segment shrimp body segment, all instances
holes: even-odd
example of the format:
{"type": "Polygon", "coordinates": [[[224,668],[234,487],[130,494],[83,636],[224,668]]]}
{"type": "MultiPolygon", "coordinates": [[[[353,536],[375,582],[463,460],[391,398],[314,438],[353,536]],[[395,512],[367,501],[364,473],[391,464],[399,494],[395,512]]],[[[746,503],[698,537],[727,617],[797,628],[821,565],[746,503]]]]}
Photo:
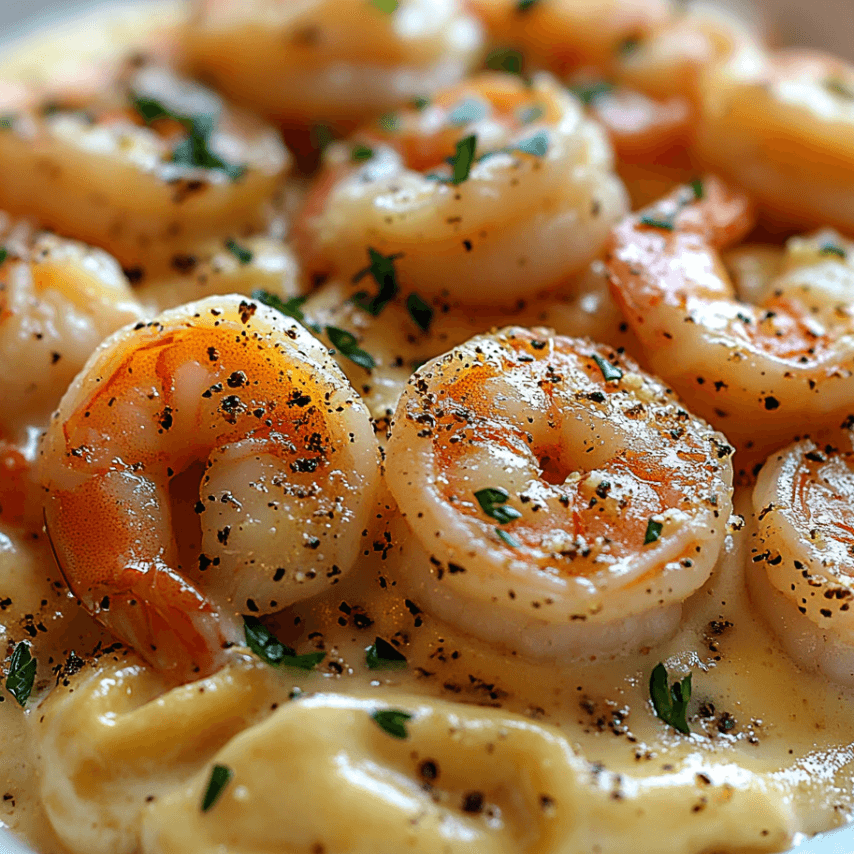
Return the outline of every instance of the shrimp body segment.
{"type": "Polygon", "coordinates": [[[727,434],[740,448],[763,455],[809,430],[836,427],[850,411],[854,392],[854,344],[851,334],[854,305],[854,268],[847,244],[838,237],[791,241],[784,271],[755,305],[739,301],[719,253],[749,230],[752,220],[748,200],[711,177],[692,188],[685,186],[658,204],[626,219],[613,233],[608,261],[612,290],[642,346],[651,369],[671,383],[692,408],[727,434]]]}
{"type": "Polygon", "coordinates": [[[334,583],[351,568],[370,515],[378,471],[378,450],[366,411],[323,346],[301,327],[261,304],[234,295],[204,300],[163,314],[153,322],[120,331],[99,348],[63,399],[44,442],[42,463],[47,525],[59,564],[73,591],[95,617],[156,667],[186,676],[194,667],[207,673],[220,661],[222,643],[239,639],[240,613],[269,614],[334,583]]]}
{"type": "Polygon", "coordinates": [[[628,208],[625,190],[613,171],[613,153],[600,125],[586,116],[580,103],[547,75],[537,77],[529,88],[515,76],[486,74],[437,95],[427,107],[400,111],[383,125],[365,129],[355,137],[357,147],[340,145],[330,150],[326,173],[307,200],[299,228],[311,264],[321,271],[352,275],[359,272],[368,246],[386,255],[396,255],[401,284],[427,296],[447,294],[471,304],[504,304],[560,284],[591,261],[603,246],[610,228],[628,208]],[[355,163],[353,151],[367,151],[371,155],[355,163]]]}
{"type": "Polygon", "coordinates": [[[511,328],[477,337],[428,364],[413,375],[394,416],[386,456],[387,480],[418,546],[401,570],[427,608],[474,633],[535,655],[619,652],[661,639],[678,625],[682,602],[707,580],[722,544],[731,507],[731,450],[722,436],[688,413],[659,381],[641,372],[633,361],[588,340],[559,337],[545,329],[511,328]]]}
{"type": "Polygon", "coordinates": [[[819,670],[839,682],[854,686],[854,613],[850,607],[854,598],[854,446],[850,429],[842,429],[815,440],[809,439],[794,443],[771,456],[760,473],[752,496],[755,521],[753,561],[747,568],[747,580],[753,602],[777,634],[784,647],[797,662],[811,670],[819,670]]]}
{"type": "Polygon", "coordinates": [[[192,64],[225,93],[291,128],[307,128],[316,122],[346,126],[384,113],[417,96],[424,96],[457,82],[476,64],[482,51],[482,27],[459,0],[401,0],[390,9],[364,0],[304,0],[298,3],[259,0],[196,0],[184,42],[192,64]]]}
{"type": "Polygon", "coordinates": [[[21,91],[0,101],[10,126],[0,133],[0,162],[5,177],[0,188],[0,205],[16,215],[30,216],[58,232],[101,247],[115,255],[125,268],[142,269],[166,265],[173,255],[205,237],[243,231],[263,224],[263,208],[288,168],[290,157],[277,133],[255,117],[225,106],[213,92],[175,76],[169,69],[146,64],[139,68],[106,69],[88,88],[21,91]]]}

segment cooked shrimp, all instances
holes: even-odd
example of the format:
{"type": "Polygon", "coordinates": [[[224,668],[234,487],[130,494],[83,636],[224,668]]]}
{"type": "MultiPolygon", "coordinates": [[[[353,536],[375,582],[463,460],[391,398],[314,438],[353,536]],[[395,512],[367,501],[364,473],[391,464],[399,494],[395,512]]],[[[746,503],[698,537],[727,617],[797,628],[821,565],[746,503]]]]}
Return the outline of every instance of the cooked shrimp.
{"type": "Polygon", "coordinates": [[[772,455],[760,473],[752,496],[756,525],[754,534],[753,561],[746,569],[753,604],[763,614],[790,655],[802,665],[848,685],[854,685],[854,613],[850,609],[854,592],[854,447],[850,428],[795,443],[772,455]]]}
{"type": "Polygon", "coordinates": [[[116,261],[104,252],[45,232],[35,233],[26,223],[13,225],[0,215],[3,234],[0,238],[0,380],[0,436],[14,442],[23,441],[27,427],[44,424],[64,390],[99,343],[118,328],[143,317],[143,310],[116,261]]]}
{"type": "Polygon", "coordinates": [[[538,76],[530,87],[514,76],[486,74],[440,94],[422,110],[409,109],[357,135],[355,144],[333,148],[326,171],[309,197],[298,230],[305,255],[312,269],[349,276],[358,273],[369,247],[387,255],[395,255],[401,283],[425,296],[444,295],[477,305],[505,304],[559,284],[580,270],[597,255],[610,228],[626,209],[625,190],[613,173],[612,151],[599,125],[585,117],[581,104],[548,76],[538,76]],[[455,163],[451,169],[443,162],[448,155],[455,163]]]}
{"type": "Polygon", "coordinates": [[[290,163],[288,154],[276,132],[253,117],[226,106],[212,92],[178,77],[164,68],[146,64],[129,67],[92,69],[92,81],[60,89],[17,88],[0,98],[5,127],[0,133],[0,165],[5,179],[0,184],[0,204],[15,214],[32,216],[56,231],[107,249],[139,277],[145,269],[165,266],[176,252],[185,252],[194,241],[213,235],[244,233],[247,228],[263,224],[263,205],[272,195],[290,163]]]}
{"type": "Polygon", "coordinates": [[[100,347],[67,392],[48,431],[42,453],[46,524],[61,568],[73,592],[96,618],[156,667],[186,677],[195,670],[208,674],[222,659],[221,645],[238,639],[238,613],[270,613],[333,584],[352,567],[370,517],[378,472],[377,444],[366,411],[322,345],[297,324],[260,304],[233,295],[204,300],[163,314],[153,322],[123,329],[100,347]]]}
{"type": "Polygon", "coordinates": [[[230,238],[206,241],[184,254],[176,254],[171,261],[172,271],[166,276],[147,280],[135,289],[141,302],[158,312],[209,296],[238,293],[250,296],[254,290],[263,290],[287,301],[299,292],[299,268],[297,260],[289,246],[279,239],[262,235],[253,235],[246,238],[230,238]]]}
{"type": "Polygon", "coordinates": [[[854,233],[854,65],[816,52],[780,51],[758,64],[724,64],[704,82],[702,94],[702,113],[697,135],[699,151],[709,166],[731,177],[761,201],[765,214],[781,222],[810,226],[830,225],[854,233]]]}
{"type": "Polygon", "coordinates": [[[507,47],[519,48],[525,59],[535,67],[544,68],[561,75],[581,66],[609,67],[620,53],[671,19],[671,6],[667,0],[538,0],[522,4],[517,0],[469,0],[471,6],[485,22],[492,42],[507,47]]]}
{"type": "Polygon", "coordinates": [[[410,530],[400,572],[428,609],[474,634],[531,654],[588,656],[626,651],[664,638],[678,626],[683,601],[706,582],[723,543],[731,507],[731,449],[722,436],[688,413],[663,384],[614,351],[586,340],[558,337],[544,329],[511,328],[475,338],[419,370],[410,381],[396,411],[387,448],[387,481],[410,530]]]}
{"type": "Polygon", "coordinates": [[[652,370],[674,386],[691,408],[720,428],[745,453],[742,465],[810,431],[836,426],[851,412],[854,395],[854,346],[851,335],[854,312],[854,255],[851,245],[819,235],[805,241],[790,241],[784,269],[756,305],[738,301],[718,252],[744,234],[752,224],[747,198],[711,178],[679,190],[656,206],[625,220],[613,233],[609,263],[613,293],[638,338],[652,370]]]}
{"type": "Polygon", "coordinates": [[[460,0],[404,0],[387,4],[365,0],[305,0],[299,3],[284,3],[273,0],[195,0],[193,16],[186,33],[185,45],[191,64],[227,94],[289,127],[308,127],[316,123],[346,127],[393,109],[417,96],[423,96],[458,82],[479,61],[483,39],[481,25],[464,8],[460,0]]]}

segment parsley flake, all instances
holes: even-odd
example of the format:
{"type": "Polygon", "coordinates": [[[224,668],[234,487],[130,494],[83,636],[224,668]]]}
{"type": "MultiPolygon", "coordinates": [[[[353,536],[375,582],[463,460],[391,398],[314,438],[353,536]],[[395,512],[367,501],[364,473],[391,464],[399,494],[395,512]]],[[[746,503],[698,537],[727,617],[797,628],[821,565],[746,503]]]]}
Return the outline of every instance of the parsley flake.
{"type": "Polygon", "coordinates": [[[370,0],[371,4],[372,5],[379,10],[387,14],[391,14],[395,12],[399,5],[399,0],[370,0]]]}
{"type": "Polygon", "coordinates": [[[460,126],[481,120],[487,116],[489,112],[487,105],[482,101],[475,99],[467,99],[454,107],[448,115],[448,122],[454,126],[460,126]]]}
{"type": "Polygon", "coordinates": [[[366,648],[366,664],[368,668],[373,670],[382,669],[405,669],[407,666],[407,660],[405,656],[391,644],[380,637],[376,637],[374,644],[366,648]]]}
{"type": "Polygon", "coordinates": [[[606,359],[602,358],[599,354],[593,353],[591,357],[597,365],[601,372],[606,382],[617,381],[623,378],[623,371],[606,359]]]}
{"type": "Polygon", "coordinates": [[[821,254],[832,254],[844,259],[847,257],[847,253],[844,247],[831,241],[826,241],[821,245],[819,250],[821,254]]]}
{"type": "Polygon", "coordinates": [[[641,43],[641,38],[636,35],[625,38],[619,45],[617,49],[619,54],[623,56],[629,55],[635,52],[639,47],[641,43]]]}
{"type": "Polygon", "coordinates": [[[367,371],[372,370],[376,365],[374,358],[367,352],[357,346],[357,337],[350,332],[333,326],[326,326],[325,331],[332,345],[344,356],[367,371]]]}
{"type": "Polygon", "coordinates": [[[690,187],[693,193],[695,200],[702,200],[705,194],[705,190],[703,182],[701,179],[695,179],[690,182],[690,187]]]}
{"type": "Polygon", "coordinates": [[[30,696],[34,683],[37,666],[36,660],[31,656],[29,643],[22,641],[15,647],[11,657],[6,682],[6,687],[22,708],[25,706],[30,696]]]}
{"type": "Polygon", "coordinates": [[[826,89],[833,94],[848,100],[854,101],[854,87],[837,77],[832,77],[824,80],[823,84],[826,89]]]}
{"type": "Polygon", "coordinates": [[[647,226],[664,230],[673,231],[675,227],[675,224],[672,218],[661,217],[661,218],[650,215],[644,215],[640,217],[640,223],[647,226]]]}
{"type": "Polygon", "coordinates": [[[652,671],[649,685],[650,695],[655,713],[663,721],[684,734],[691,734],[686,717],[687,705],[692,693],[692,674],[688,675],[680,681],[674,682],[668,690],[668,673],[666,667],[660,662],[652,671]]]}
{"type": "Polygon", "coordinates": [[[360,162],[368,160],[374,156],[374,152],[372,148],[363,144],[355,144],[351,151],[351,160],[355,162],[360,162]]]}
{"type": "Polygon", "coordinates": [[[434,312],[433,308],[427,303],[416,293],[411,293],[407,299],[407,310],[414,323],[424,332],[428,331],[432,321],[434,312]]]}
{"type": "Polygon", "coordinates": [[[312,126],[309,135],[311,145],[316,150],[323,153],[330,144],[334,141],[335,137],[331,128],[327,125],[322,123],[312,126]]]}
{"type": "Polygon", "coordinates": [[[307,296],[294,296],[285,301],[278,296],[262,289],[257,289],[252,292],[251,298],[293,319],[313,332],[320,333],[322,329],[317,325],[307,320],[301,308],[307,300],[307,296]]]}
{"type": "Polygon", "coordinates": [[[544,157],[547,153],[549,146],[549,134],[545,131],[540,131],[530,137],[518,143],[513,147],[515,151],[540,157],[544,157]]]}
{"type": "Polygon", "coordinates": [[[528,12],[531,8],[535,6],[538,0],[517,0],[517,4],[516,6],[517,12],[522,13],[528,12]]]}
{"type": "Polygon", "coordinates": [[[485,62],[487,68],[493,70],[516,75],[522,75],[524,63],[524,58],[522,53],[515,49],[511,48],[499,48],[490,52],[485,62]]]}
{"type": "Polygon", "coordinates": [[[601,80],[581,83],[569,89],[574,94],[587,106],[591,106],[612,92],[614,88],[612,84],[606,81],[601,80]]]}
{"type": "Polygon", "coordinates": [[[500,528],[496,527],[494,530],[499,539],[509,547],[514,548],[518,548],[522,545],[517,539],[507,532],[500,528]]]}
{"type": "Polygon", "coordinates": [[[431,102],[429,98],[424,96],[418,96],[413,98],[411,102],[411,106],[416,110],[420,112],[427,108],[431,102]]]}
{"type": "Polygon", "coordinates": [[[7,130],[12,129],[14,125],[17,118],[16,114],[4,114],[0,116],[0,130],[7,130]]]}
{"type": "Polygon", "coordinates": [[[201,809],[204,813],[210,810],[218,800],[226,787],[233,777],[233,772],[228,766],[217,764],[213,766],[207,788],[203,797],[201,809]]]}
{"type": "Polygon", "coordinates": [[[509,498],[509,493],[501,487],[495,488],[484,488],[473,493],[483,512],[501,524],[506,524],[522,517],[521,513],[512,506],[504,506],[509,498]]]}
{"type": "Polygon", "coordinates": [[[352,301],[361,308],[373,316],[379,315],[383,310],[395,297],[399,290],[394,262],[403,256],[399,253],[387,256],[368,246],[368,253],[370,264],[355,275],[352,281],[357,284],[361,279],[370,274],[378,286],[378,292],[370,298],[365,292],[359,292],[352,297],[352,301]]]}
{"type": "Polygon", "coordinates": [[[7,260],[9,253],[7,248],[4,246],[0,248],[0,266],[7,260]]]}
{"type": "Polygon", "coordinates": [[[400,128],[401,122],[399,115],[396,113],[392,112],[383,115],[378,119],[378,123],[381,128],[387,132],[392,132],[397,130],[400,128]]]}
{"type": "Polygon", "coordinates": [[[371,715],[372,720],[385,732],[394,738],[405,739],[409,736],[405,724],[405,722],[413,718],[413,714],[400,710],[392,709],[374,711],[371,715]]]}
{"type": "Polygon", "coordinates": [[[294,649],[282,643],[254,616],[244,615],[244,635],[248,647],[261,659],[272,666],[283,666],[306,670],[313,670],[325,657],[326,653],[321,651],[298,655],[294,649]]]}
{"type": "Polygon", "coordinates": [[[644,538],[644,546],[655,542],[659,540],[663,527],[663,523],[657,522],[650,518],[648,522],[644,538]]]}
{"type": "Polygon", "coordinates": [[[246,265],[252,262],[253,257],[253,253],[243,246],[239,244],[233,239],[229,239],[225,243],[226,248],[235,256],[241,265],[246,265]]]}
{"type": "Polygon", "coordinates": [[[518,119],[521,124],[530,124],[540,119],[544,116],[544,110],[542,106],[538,105],[533,105],[519,110],[517,115],[518,119]]]}
{"type": "Polygon", "coordinates": [[[453,172],[450,182],[454,185],[459,185],[468,179],[471,167],[475,159],[475,153],[477,141],[476,135],[469,135],[456,144],[456,152],[454,156],[448,160],[452,168],[453,172]]]}

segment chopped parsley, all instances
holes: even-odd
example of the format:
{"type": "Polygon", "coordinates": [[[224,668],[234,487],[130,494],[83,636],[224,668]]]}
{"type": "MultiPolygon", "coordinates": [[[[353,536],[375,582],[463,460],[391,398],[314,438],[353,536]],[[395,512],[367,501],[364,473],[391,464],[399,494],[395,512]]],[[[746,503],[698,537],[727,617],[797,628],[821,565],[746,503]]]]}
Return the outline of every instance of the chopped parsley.
{"type": "Polygon", "coordinates": [[[368,668],[373,670],[382,669],[405,669],[407,666],[407,660],[405,656],[391,644],[380,637],[376,637],[375,643],[366,648],[366,664],[368,668]]]}
{"type": "Polygon", "coordinates": [[[500,528],[496,527],[494,530],[499,539],[511,548],[517,548],[521,546],[521,543],[513,536],[500,528]]]}
{"type": "Polygon", "coordinates": [[[517,4],[516,6],[517,12],[522,13],[528,12],[532,7],[534,7],[538,0],[517,0],[517,4]]]}
{"type": "Polygon", "coordinates": [[[363,144],[355,144],[351,150],[351,160],[355,162],[360,162],[371,159],[375,153],[372,148],[363,144]]]}
{"type": "Polygon", "coordinates": [[[650,518],[648,522],[644,538],[644,546],[655,542],[659,540],[663,527],[663,523],[657,522],[650,518]]]}
{"type": "Polygon", "coordinates": [[[585,105],[589,106],[594,104],[604,97],[612,93],[614,86],[606,81],[600,80],[583,83],[570,87],[570,91],[578,97],[585,105]]]}
{"type": "Polygon", "coordinates": [[[492,70],[519,75],[523,74],[524,59],[523,54],[517,50],[512,48],[498,48],[490,52],[485,60],[486,67],[492,70]]]}
{"type": "Polygon", "coordinates": [[[30,696],[34,683],[37,666],[36,660],[31,656],[29,643],[22,641],[15,647],[11,657],[6,682],[6,687],[22,708],[25,706],[30,696]]]}
{"type": "Polygon", "coordinates": [[[845,248],[834,242],[830,241],[826,241],[821,245],[819,250],[821,254],[832,254],[844,259],[848,256],[845,248]]]}
{"type": "Polygon", "coordinates": [[[226,248],[235,256],[241,265],[245,265],[250,264],[253,258],[253,254],[250,250],[239,244],[233,239],[228,239],[225,243],[226,248]]]}
{"type": "Polygon", "coordinates": [[[641,43],[641,38],[636,35],[625,38],[618,46],[618,52],[620,55],[625,56],[633,53],[637,50],[641,43]]]}
{"type": "Polygon", "coordinates": [[[399,5],[399,0],[370,0],[371,5],[372,5],[379,10],[387,14],[391,14],[395,12],[399,5]]]}
{"type": "Polygon", "coordinates": [[[539,131],[528,138],[520,142],[513,146],[513,150],[523,153],[533,155],[539,157],[544,157],[548,151],[549,143],[549,134],[545,131],[539,131]]]}
{"type": "Polygon", "coordinates": [[[0,249],[0,266],[7,260],[9,254],[8,249],[3,245],[0,249]]]}
{"type": "Polygon", "coordinates": [[[640,223],[647,226],[670,231],[674,231],[675,225],[673,218],[674,214],[670,217],[657,217],[650,215],[644,215],[640,217],[640,223]]]}
{"type": "Polygon", "coordinates": [[[674,682],[668,690],[668,672],[663,664],[659,663],[652,671],[649,685],[650,695],[655,713],[663,721],[685,735],[690,733],[686,717],[687,705],[690,699],[692,691],[692,674],[688,675],[680,681],[674,682]]]}
{"type": "Polygon", "coordinates": [[[831,77],[824,80],[823,84],[826,89],[833,94],[848,100],[854,101],[854,87],[841,79],[837,77],[831,77]]]}
{"type": "Polygon", "coordinates": [[[373,316],[379,315],[382,311],[395,297],[399,290],[394,262],[403,256],[399,253],[387,256],[368,246],[369,265],[357,273],[353,278],[353,282],[357,283],[367,275],[371,275],[378,286],[378,292],[370,298],[367,293],[361,291],[352,297],[352,301],[361,308],[373,316]]]}
{"type": "Polygon", "coordinates": [[[460,126],[481,120],[487,116],[490,111],[484,102],[477,99],[467,99],[454,107],[448,115],[448,121],[451,125],[460,126]]]}
{"type": "Polygon", "coordinates": [[[0,116],[0,130],[7,130],[12,129],[14,125],[17,118],[16,114],[4,114],[0,116]]]}
{"type": "Polygon", "coordinates": [[[521,513],[512,506],[504,506],[509,498],[508,492],[500,487],[495,488],[484,488],[473,493],[483,512],[501,524],[506,524],[522,517],[521,513]]]}
{"type": "Polygon", "coordinates": [[[254,616],[244,615],[244,635],[248,647],[261,659],[272,666],[283,666],[306,670],[313,670],[325,657],[327,653],[320,651],[298,655],[294,649],[282,643],[254,616]]]}
{"type": "Polygon", "coordinates": [[[407,310],[414,323],[424,332],[428,331],[432,321],[434,312],[432,307],[427,303],[416,293],[411,293],[407,299],[407,310]]]}
{"type": "Polygon", "coordinates": [[[367,352],[357,346],[358,342],[356,336],[350,332],[333,326],[326,326],[325,331],[332,345],[344,356],[366,370],[371,371],[376,365],[374,358],[367,352]]]}
{"type": "Polygon", "coordinates": [[[203,797],[201,808],[202,812],[206,812],[212,808],[218,800],[226,787],[233,777],[233,772],[228,766],[217,764],[213,766],[207,788],[203,797]]]}
{"type": "Polygon", "coordinates": [[[622,380],[623,374],[621,369],[594,352],[591,357],[597,365],[601,372],[606,382],[622,380]]]}
{"type": "Polygon", "coordinates": [[[418,96],[413,98],[411,102],[411,106],[416,110],[420,112],[427,108],[431,102],[429,98],[424,96],[418,96]]]}
{"type": "Polygon", "coordinates": [[[292,318],[305,327],[317,333],[321,333],[321,328],[316,324],[308,322],[301,308],[307,300],[307,296],[294,296],[285,301],[278,296],[262,289],[255,289],[251,295],[252,299],[256,300],[288,317],[292,318]]]}
{"type": "Polygon", "coordinates": [[[475,153],[477,141],[476,135],[469,135],[456,144],[456,152],[454,156],[448,160],[452,168],[452,176],[449,182],[455,185],[459,185],[468,179],[471,167],[475,159],[475,153]]]}
{"type": "Polygon", "coordinates": [[[695,179],[690,182],[690,187],[693,193],[695,200],[702,200],[705,194],[705,190],[703,182],[701,179],[695,179]]]}
{"type": "Polygon", "coordinates": [[[322,154],[326,149],[335,139],[334,133],[328,125],[320,123],[312,126],[309,136],[312,147],[322,154]]]}
{"type": "Polygon", "coordinates": [[[398,130],[400,127],[401,121],[399,115],[396,113],[393,112],[382,115],[378,120],[379,127],[388,132],[392,132],[398,130]]]}
{"type": "Polygon", "coordinates": [[[519,110],[517,115],[518,119],[521,124],[530,124],[540,119],[544,116],[544,110],[542,106],[538,105],[533,105],[519,110]]]}
{"type": "Polygon", "coordinates": [[[375,710],[371,715],[372,720],[385,732],[394,738],[405,739],[409,736],[405,723],[414,716],[410,713],[395,709],[375,710]]]}

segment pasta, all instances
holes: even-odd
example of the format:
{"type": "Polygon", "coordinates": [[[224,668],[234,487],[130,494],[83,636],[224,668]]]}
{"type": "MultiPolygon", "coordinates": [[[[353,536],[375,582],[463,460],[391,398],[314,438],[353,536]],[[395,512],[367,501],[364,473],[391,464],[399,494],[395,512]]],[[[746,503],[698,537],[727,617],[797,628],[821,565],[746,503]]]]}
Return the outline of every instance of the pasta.
{"type": "Polygon", "coordinates": [[[770,47],[761,28],[712,9],[646,0],[191,0],[26,42],[0,72],[0,326],[0,626],[6,646],[0,707],[0,822],[39,854],[464,854],[770,853],[854,819],[854,658],[848,606],[854,594],[851,318],[854,314],[854,67],[836,57],[770,47]]]}

